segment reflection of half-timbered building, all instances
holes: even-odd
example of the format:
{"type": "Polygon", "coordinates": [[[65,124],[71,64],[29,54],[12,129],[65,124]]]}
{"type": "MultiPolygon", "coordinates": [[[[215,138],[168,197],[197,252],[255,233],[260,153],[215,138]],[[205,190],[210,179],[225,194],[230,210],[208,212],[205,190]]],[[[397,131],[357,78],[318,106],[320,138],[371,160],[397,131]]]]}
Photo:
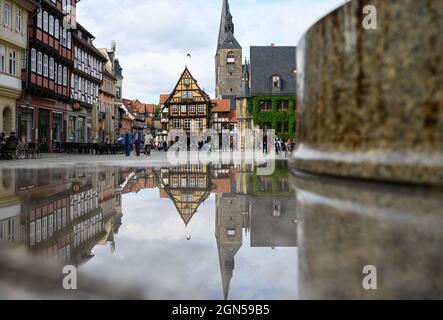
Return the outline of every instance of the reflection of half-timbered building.
{"type": "Polygon", "coordinates": [[[115,175],[113,169],[109,169],[102,175],[82,171],[58,169],[52,170],[19,170],[15,174],[24,178],[16,181],[16,192],[20,202],[20,225],[23,241],[30,252],[62,264],[68,263],[78,265],[84,263],[93,256],[91,249],[98,244],[106,244],[113,236],[115,220],[115,216],[119,214],[115,209],[118,203],[115,197],[115,175]]]}
{"type": "Polygon", "coordinates": [[[193,165],[189,164],[175,167],[168,170],[168,173],[162,171],[162,177],[161,179],[162,187],[169,197],[173,202],[185,224],[188,225],[190,221],[197,211],[202,202],[206,200],[210,194],[210,182],[208,169],[206,165],[197,164],[193,165]]]}
{"type": "Polygon", "coordinates": [[[11,247],[19,245],[22,243],[20,223],[20,203],[19,199],[16,195],[15,188],[15,181],[16,177],[14,169],[2,168],[4,169],[0,169],[0,248],[5,247],[11,247]]]}
{"type": "Polygon", "coordinates": [[[210,119],[209,120],[209,115],[211,103],[210,97],[201,89],[187,68],[186,67],[173,91],[165,101],[164,106],[169,112],[169,122],[168,127],[169,131],[174,129],[179,130],[183,130],[187,133],[189,138],[190,133],[197,133],[208,128],[210,119]]]}

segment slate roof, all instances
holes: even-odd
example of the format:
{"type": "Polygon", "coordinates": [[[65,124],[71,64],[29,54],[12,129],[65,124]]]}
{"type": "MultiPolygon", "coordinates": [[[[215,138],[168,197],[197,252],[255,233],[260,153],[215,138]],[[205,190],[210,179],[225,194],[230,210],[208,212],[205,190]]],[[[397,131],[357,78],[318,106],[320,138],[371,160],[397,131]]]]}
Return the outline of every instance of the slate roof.
{"type": "Polygon", "coordinates": [[[217,45],[217,53],[221,49],[241,49],[240,45],[234,36],[234,24],[232,20],[232,16],[230,12],[228,0],[223,0],[222,12],[221,17],[220,23],[219,34],[217,45]]]}
{"type": "Polygon", "coordinates": [[[251,88],[250,87],[251,96],[270,95],[296,95],[296,76],[294,71],[296,70],[296,46],[252,46],[250,49],[250,66],[251,88]],[[272,76],[278,75],[282,78],[281,91],[278,93],[273,92],[272,87],[272,76]]]}
{"type": "Polygon", "coordinates": [[[115,73],[116,77],[123,78],[122,71],[123,70],[120,64],[118,59],[115,59],[114,61],[114,65],[115,73]]]}
{"type": "Polygon", "coordinates": [[[220,43],[219,49],[242,49],[241,45],[238,42],[234,36],[231,32],[227,32],[229,33],[226,33],[225,37],[221,44],[220,43]]]}

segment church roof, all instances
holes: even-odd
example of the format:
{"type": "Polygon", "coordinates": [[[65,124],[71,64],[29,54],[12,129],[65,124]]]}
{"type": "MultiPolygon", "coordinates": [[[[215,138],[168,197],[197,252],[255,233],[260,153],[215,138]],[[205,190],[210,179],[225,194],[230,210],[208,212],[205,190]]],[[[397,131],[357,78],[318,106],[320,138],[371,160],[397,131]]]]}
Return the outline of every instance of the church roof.
{"type": "Polygon", "coordinates": [[[276,75],[280,76],[282,81],[281,90],[278,94],[281,95],[296,95],[296,78],[295,74],[296,66],[296,46],[252,46],[250,49],[250,68],[251,86],[250,91],[252,96],[269,95],[273,95],[271,78],[276,75]]]}
{"type": "Polygon", "coordinates": [[[242,49],[241,45],[238,42],[234,36],[233,33],[229,32],[225,34],[225,37],[221,44],[220,43],[219,49],[242,49]]]}
{"type": "Polygon", "coordinates": [[[219,35],[217,45],[217,53],[221,49],[241,49],[240,45],[237,41],[234,36],[234,24],[232,20],[232,16],[230,12],[228,0],[223,0],[223,4],[221,17],[220,24],[219,35]]]}

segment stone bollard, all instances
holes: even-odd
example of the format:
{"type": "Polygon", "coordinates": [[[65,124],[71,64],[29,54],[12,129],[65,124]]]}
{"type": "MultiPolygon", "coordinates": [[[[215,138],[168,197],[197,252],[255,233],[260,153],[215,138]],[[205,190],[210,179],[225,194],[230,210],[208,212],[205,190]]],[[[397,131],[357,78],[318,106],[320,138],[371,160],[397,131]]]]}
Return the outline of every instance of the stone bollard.
{"type": "Polygon", "coordinates": [[[297,92],[300,144],[293,156],[293,166],[297,169],[315,173],[374,180],[423,184],[443,185],[443,1],[437,0],[406,1],[366,0],[353,0],[324,18],[311,28],[298,45],[298,87],[297,92]],[[368,14],[375,14],[372,10],[376,9],[376,20],[368,21],[368,14]]]}
{"type": "Polygon", "coordinates": [[[301,299],[443,299],[443,270],[440,265],[443,258],[443,17],[443,0],[368,1],[354,0],[334,11],[318,22],[305,34],[298,46],[298,87],[297,91],[299,144],[292,157],[293,179],[297,195],[299,292],[301,299]],[[365,287],[365,271],[369,267],[377,272],[372,288],[365,287]],[[376,19],[369,22],[364,19],[376,8],[376,19]]]}

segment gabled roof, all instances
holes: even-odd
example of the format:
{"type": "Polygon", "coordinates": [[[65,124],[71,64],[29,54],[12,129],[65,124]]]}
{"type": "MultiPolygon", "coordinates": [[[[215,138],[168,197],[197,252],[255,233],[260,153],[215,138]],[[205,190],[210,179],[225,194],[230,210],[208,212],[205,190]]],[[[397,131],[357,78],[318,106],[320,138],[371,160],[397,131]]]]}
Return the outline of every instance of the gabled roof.
{"type": "Polygon", "coordinates": [[[145,107],[146,113],[155,113],[155,105],[153,104],[145,104],[145,107]]]}
{"type": "Polygon", "coordinates": [[[231,110],[231,101],[228,99],[212,99],[212,103],[214,104],[213,109],[212,107],[211,112],[230,112],[231,110]]]}
{"type": "Polygon", "coordinates": [[[159,103],[162,105],[165,103],[169,96],[169,94],[160,94],[159,103]]]}
{"type": "Polygon", "coordinates": [[[250,48],[250,66],[251,88],[250,90],[251,96],[270,95],[296,95],[296,78],[295,74],[296,66],[296,46],[254,46],[250,48]],[[272,76],[279,75],[281,78],[281,89],[279,93],[272,92],[272,76]]]}
{"type": "Polygon", "coordinates": [[[174,89],[168,97],[165,102],[165,104],[166,104],[170,103],[173,98],[177,90],[178,92],[180,83],[185,77],[189,77],[193,83],[194,83],[197,88],[197,90],[205,101],[206,102],[210,102],[210,98],[208,94],[202,90],[201,89],[197,81],[192,75],[187,67],[186,66],[183,72],[178,80],[176,85],[175,85],[174,89]]]}

